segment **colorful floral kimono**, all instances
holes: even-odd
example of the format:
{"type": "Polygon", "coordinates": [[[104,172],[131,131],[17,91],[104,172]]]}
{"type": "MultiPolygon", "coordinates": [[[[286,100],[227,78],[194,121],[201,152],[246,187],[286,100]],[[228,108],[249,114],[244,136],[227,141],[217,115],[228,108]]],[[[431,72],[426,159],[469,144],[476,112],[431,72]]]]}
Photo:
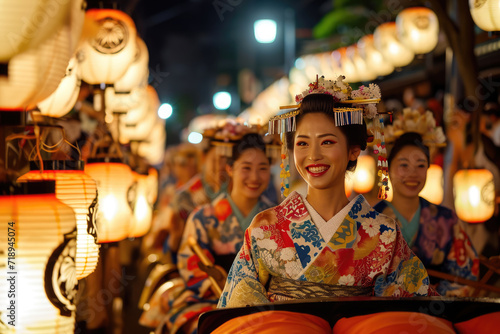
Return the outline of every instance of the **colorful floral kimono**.
{"type": "Polygon", "coordinates": [[[192,251],[188,243],[188,238],[192,236],[197,240],[199,245],[211,261],[228,271],[237,253],[243,244],[244,232],[256,214],[274,205],[263,196],[247,217],[243,216],[228,194],[220,194],[211,204],[200,207],[191,214],[187,221],[177,258],[179,271],[186,284],[186,290],[174,300],[168,301],[172,307],[167,316],[167,323],[171,333],[175,333],[182,326],[190,320],[204,312],[215,308],[218,299],[214,296],[210,288],[211,284],[207,274],[198,267],[199,258],[192,251]]]}
{"type": "MultiPolygon", "coordinates": [[[[374,207],[377,211],[397,219],[406,240],[414,252],[421,260],[427,269],[431,269],[472,280],[477,280],[479,273],[479,259],[466,233],[460,224],[455,213],[451,210],[445,207],[433,204],[420,197],[420,206],[411,222],[407,222],[388,201],[381,201],[374,207]]],[[[468,296],[468,288],[445,280],[433,282],[437,284],[436,290],[443,295],[451,295],[468,296]]]]}
{"type": "Polygon", "coordinates": [[[270,301],[293,299],[361,295],[390,296],[427,296],[430,292],[428,275],[422,263],[411,251],[402,237],[394,220],[375,211],[367,202],[362,195],[358,196],[328,222],[320,224],[313,221],[320,217],[308,203],[295,191],[281,204],[258,214],[246,232],[244,245],[237,256],[229,274],[224,291],[219,301],[219,307],[236,307],[266,303],[270,301]]]}

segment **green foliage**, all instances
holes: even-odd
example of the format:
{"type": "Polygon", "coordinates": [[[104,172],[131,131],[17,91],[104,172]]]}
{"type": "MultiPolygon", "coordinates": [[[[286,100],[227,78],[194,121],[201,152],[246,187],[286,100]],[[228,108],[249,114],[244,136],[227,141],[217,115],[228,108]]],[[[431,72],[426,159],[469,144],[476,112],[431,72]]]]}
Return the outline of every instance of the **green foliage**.
{"type": "Polygon", "coordinates": [[[340,33],[339,29],[344,30],[351,27],[362,26],[367,22],[367,18],[353,12],[347,9],[342,9],[342,8],[330,12],[324,16],[321,20],[313,29],[313,35],[315,39],[325,38],[330,36],[335,33],[340,33]]]}

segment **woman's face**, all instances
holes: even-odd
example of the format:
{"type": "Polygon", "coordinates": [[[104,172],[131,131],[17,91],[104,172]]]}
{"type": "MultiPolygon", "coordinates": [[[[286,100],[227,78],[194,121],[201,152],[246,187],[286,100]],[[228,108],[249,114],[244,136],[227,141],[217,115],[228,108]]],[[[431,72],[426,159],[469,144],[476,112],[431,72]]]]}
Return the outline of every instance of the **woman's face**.
{"type": "Polygon", "coordinates": [[[345,173],[349,160],[356,160],[360,152],[359,146],[357,149],[348,149],[347,139],[340,129],[335,126],[333,119],[322,113],[305,114],[298,125],[294,137],[294,158],[296,169],[309,186],[316,189],[325,189],[344,184],[345,173]]]}
{"type": "Polygon", "coordinates": [[[228,173],[231,177],[233,186],[232,190],[232,194],[238,196],[242,196],[248,199],[254,199],[259,198],[261,194],[265,191],[269,183],[270,177],[270,168],[269,161],[265,154],[262,150],[254,148],[250,148],[245,150],[235,162],[232,167],[228,166],[228,173]]]}
{"type": "Polygon", "coordinates": [[[426,180],[428,165],[428,161],[426,155],[418,148],[414,146],[405,146],[397,153],[391,162],[389,174],[390,179],[393,186],[394,197],[399,196],[407,198],[412,198],[417,197],[420,192],[424,187],[426,180]]]}
{"type": "Polygon", "coordinates": [[[205,155],[204,164],[204,179],[212,186],[218,187],[226,181],[227,181],[227,176],[225,167],[226,165],[226,156],[216,155],[216,148],[212,147],[205,155]]]}

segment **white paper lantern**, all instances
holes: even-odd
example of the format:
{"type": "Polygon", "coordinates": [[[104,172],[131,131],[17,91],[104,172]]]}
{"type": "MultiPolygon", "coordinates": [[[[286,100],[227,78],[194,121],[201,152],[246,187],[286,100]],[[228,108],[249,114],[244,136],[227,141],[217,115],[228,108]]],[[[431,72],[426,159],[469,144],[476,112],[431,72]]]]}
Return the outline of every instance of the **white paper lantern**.
{"type": "Polygon", "coordinates": [[[364,36],[359,40],[357,44],[360,56],[364,59],[367,67],[373,71],[379,76],[385,76],[390,74],[394,71],[394,67],[391,63],[384,59],[383,55],[375,48],[374,43],[374,39],[373,34],[369,34],[364,36]]]}
{"type": "Polygon", "coordinates": [[[439,30],[439,25],[437,16],[431,9],[423,7],[412,7],[403,10],[396,16],[396,29],[399,40],[407,47],[417,54],[423,54],[431,52],[436,46],[438,42],[439,30]]]}
{"type": "Polygon", "coordinates": [[[0,307],[1,311],[0,316],[2,333],[74,333],[75,313],[75,301],[78,285],[76,277],[74,259],[77,240],[70,234],[76,227],[75,214],[71,208],[58,200],[53,193],[4,196],[0,196],[0,220],[4,223],[3,231],[0,235],[0,263],[6,267],[0,268],[0,307]],[[8,324],[12,319],[8,310],[12,302],[15,303],[15,327],[8,324]],[[12,288],[16,293],[8,299],[8,293],[12,288]],[[14,257],[9,264],[8,257],[14,257]]]}
{"type": "Polygon", "coordinates": [[[472,17],[476,25],[483,30],[488,31],[500,31],[500,0],[469,0],[469,6],[472,17]]]}
{"type": "Polygon", "coordinates": [[[342,47],[332,52],[332,56],[335,64],[341,70],[341,74],[345,76],[345,81],[351,83],[358,82],[360,81],[360,77],[354,64],[351,59],[347,55],[347,47],[342,47]]]}
{"type": "Polygon", "coordinates": [[[131,92],[134,88],[147,86],[148,70],[149,55],[147,47],[143,40],[137,36],[136,41],[137,45],[135,59],[129,67],[126,73],[114,83],[114,87],[116,92],[121,93],[126,93],[131,92]]]}
{"type": "Polygon", "coordinates": [[[44,100],[39,102],[37,106],[43,116],[62,117],[71,111],[77,100],[81,84],[79,64],[75,57],[71,58],[66,70],[66,74],[55,91],[50,96],[44,100]]]}
{"type": "Polygon", "coordinates": [[[158,122],[164,125],[165,120],[160,119],[157,112],[160,105],[160,101],[156,92],[151,86],[148,86],[147,93],[147,99],[140,102],[145,105],[129,111],[125,114],[120,116],[120,121],[119,125],[120,129],[120,143],[126,143],[131,140],[141,141],[148,137],[154,125],[158,122]],[[145,111],[145,114],[137,115],[145,111]]]}
{"type": "Polygon", "coordinates": [[[102,243],[117,242],[128,237],[132,212],[128,202],[128,192],[133,182],[133,176],[130,167],[120,162],[88,162],[85,167],[85,172],[96,180],[99,194],[98,203],[99,208],[97,216],[98,243],[102,243]]]}
{"type": "Polygon", "coordinates": [[[57,88],[60,82],[64,76],[71,57],[70,48],[70,27],[67,25],[61,28],[50,38],[36,48],[27,51],[17,55],[10,60],[8,67],[9,77],[0,77],[0,108],[5,109],[22,109],[34,106],[39,102],[51,95],[57,88]]]}
{"type": "Polygon", "coordinates": [[[396,30],[396,22],[388,22],[380,25],[375,29],[374,36],[374,45],[381,53],[386,61],[390,62],[395,67],[402,67],[411,63],[414,57],[414,53],[399,41],[396,30]]]}
{"type": "Polygon", "coordinates": [[[76,273],[77,279],[81,279],[87,276],[93,272],[97,265],[99,254],[99,246],[97,243],[97,232],[95,224],[97,205],[97,189],[96,182],[87,174],[83,170],[83,161],[78,163],[62,161],[45,161],[43,173],[34,165],[30,166],[32,170],[18,178],[17,182],[27,182],[33,180],[52,180],[56,181],[55,191],[56,198],[73,209],[76,215],[76,253],[75,257],[76,273]]]}
{"type": "Polygon", "coordinates": [[[15,55],[37,47],[49,40],[62,26],[66,24],[66,19],[70,11],[72,1],[48,0],[0,0],[0,46],[0,63],[7,63],[15,55]]]}
{"type": "Polygon", "coordinates": [[[435,164],[431,164],[427,171],[427,176],[425,185],[419,195],[427,200],[432,203],[439,205],[442,203],[444,195],[443,182],[443,171],[440,166],[435,164]]]}
{"type": "Polygon", "coordinates": [[[162,163],[164,158],[166,139],[166,133],[165,126],[164,122],[157,122],[153,128],[149,136],[144,141],[139,143],[137,151],[138,155],[145,158],[149,164],[156,166],[162,163]]]}
{"type": "Polygon", "coordinates": [[[82,79],[89,84],[113,84],[126,73],[129,66],[133,61],[136,54],[137,43],[136,42],[136,30],[135,25],[131,18],[125,13],[119,10],[105,9],[91,9],[86,12],[86,17],[94,21],[99,25],[99,29],[96,35],[92,36],[85,41],[78,51],[78,59],[80,60],[82,69],[82,79]]]}
{"type": "Polygon", "coordinates": [[[364,59],[360,55],[357,45],[353,45],[348,47],[346,52],[348,57],[351,61],[354,66],[359,79],[359,81],[371,81],[377,78],[377,74],[369,67],[368,67],[364,59]]]}

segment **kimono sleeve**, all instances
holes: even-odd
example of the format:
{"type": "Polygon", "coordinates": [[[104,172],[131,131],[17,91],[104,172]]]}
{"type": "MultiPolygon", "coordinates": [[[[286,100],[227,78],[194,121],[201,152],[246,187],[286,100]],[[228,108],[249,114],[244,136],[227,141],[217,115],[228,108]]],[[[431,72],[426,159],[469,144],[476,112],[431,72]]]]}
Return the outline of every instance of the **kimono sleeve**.
{"type": "MultiPolygon", "coordinates": [[[[441,266],[440,271],[456,276],[471,280],[478,281],[480,262],[476,252],[470,240],[461,223],[453,212],[452,219],[455,220],[453,225],[452,236],[450,247],[441,266]]],[[[446,281],[442,280],[437,287],[437,291],[443,295],[452,295],[467,296],[469,292],[468,288],[464,286],[446,281]]]]}
{"type": "Polygon", "coordinates": [[[204,206],[199,210],[195,211],[188,217],[177,256],[177,263],[180,275],[184,280],[186,284],[186,288],[199,297],[203,297],[210,288],[211,283],[208,278],[208,274],[199,268],[198,263],[200,260],[198,256],[194,253],[188,243],[189,237],[194,237],[203,251],[212,262],[214,262],[214,257],[211,251],[207,231],[204,225],[204,221],[207,219],[217,219],[214,217],[204,217],[204,206]]]}
{"type": "Polygon", "coordinates": [[[259,274],[259,268],[256,266],[255,255],[252,251],[251,234],[252,229],[250,226],[246,231],[243,245],[236,257],[229,272],[227,280],[222,294],[219,300],[218,308],[231,307],[239,307],[249,305],[254,305],[270,303],[266,296],[266,289],[260,279],[263,273],[259,274]]]}
{"type": "Polygon", "coordinates": [[[429,288],[429,277],[425,268],[422,262],[411,250],[404,239],[399,228],[396,223],[396,238],[393,244],[392,258],[389,264],[386,274],[378,276],[375,281],[374,291],[376,296],[410,297],[417,296],[437,295],[433,290],[429,288]]]}

